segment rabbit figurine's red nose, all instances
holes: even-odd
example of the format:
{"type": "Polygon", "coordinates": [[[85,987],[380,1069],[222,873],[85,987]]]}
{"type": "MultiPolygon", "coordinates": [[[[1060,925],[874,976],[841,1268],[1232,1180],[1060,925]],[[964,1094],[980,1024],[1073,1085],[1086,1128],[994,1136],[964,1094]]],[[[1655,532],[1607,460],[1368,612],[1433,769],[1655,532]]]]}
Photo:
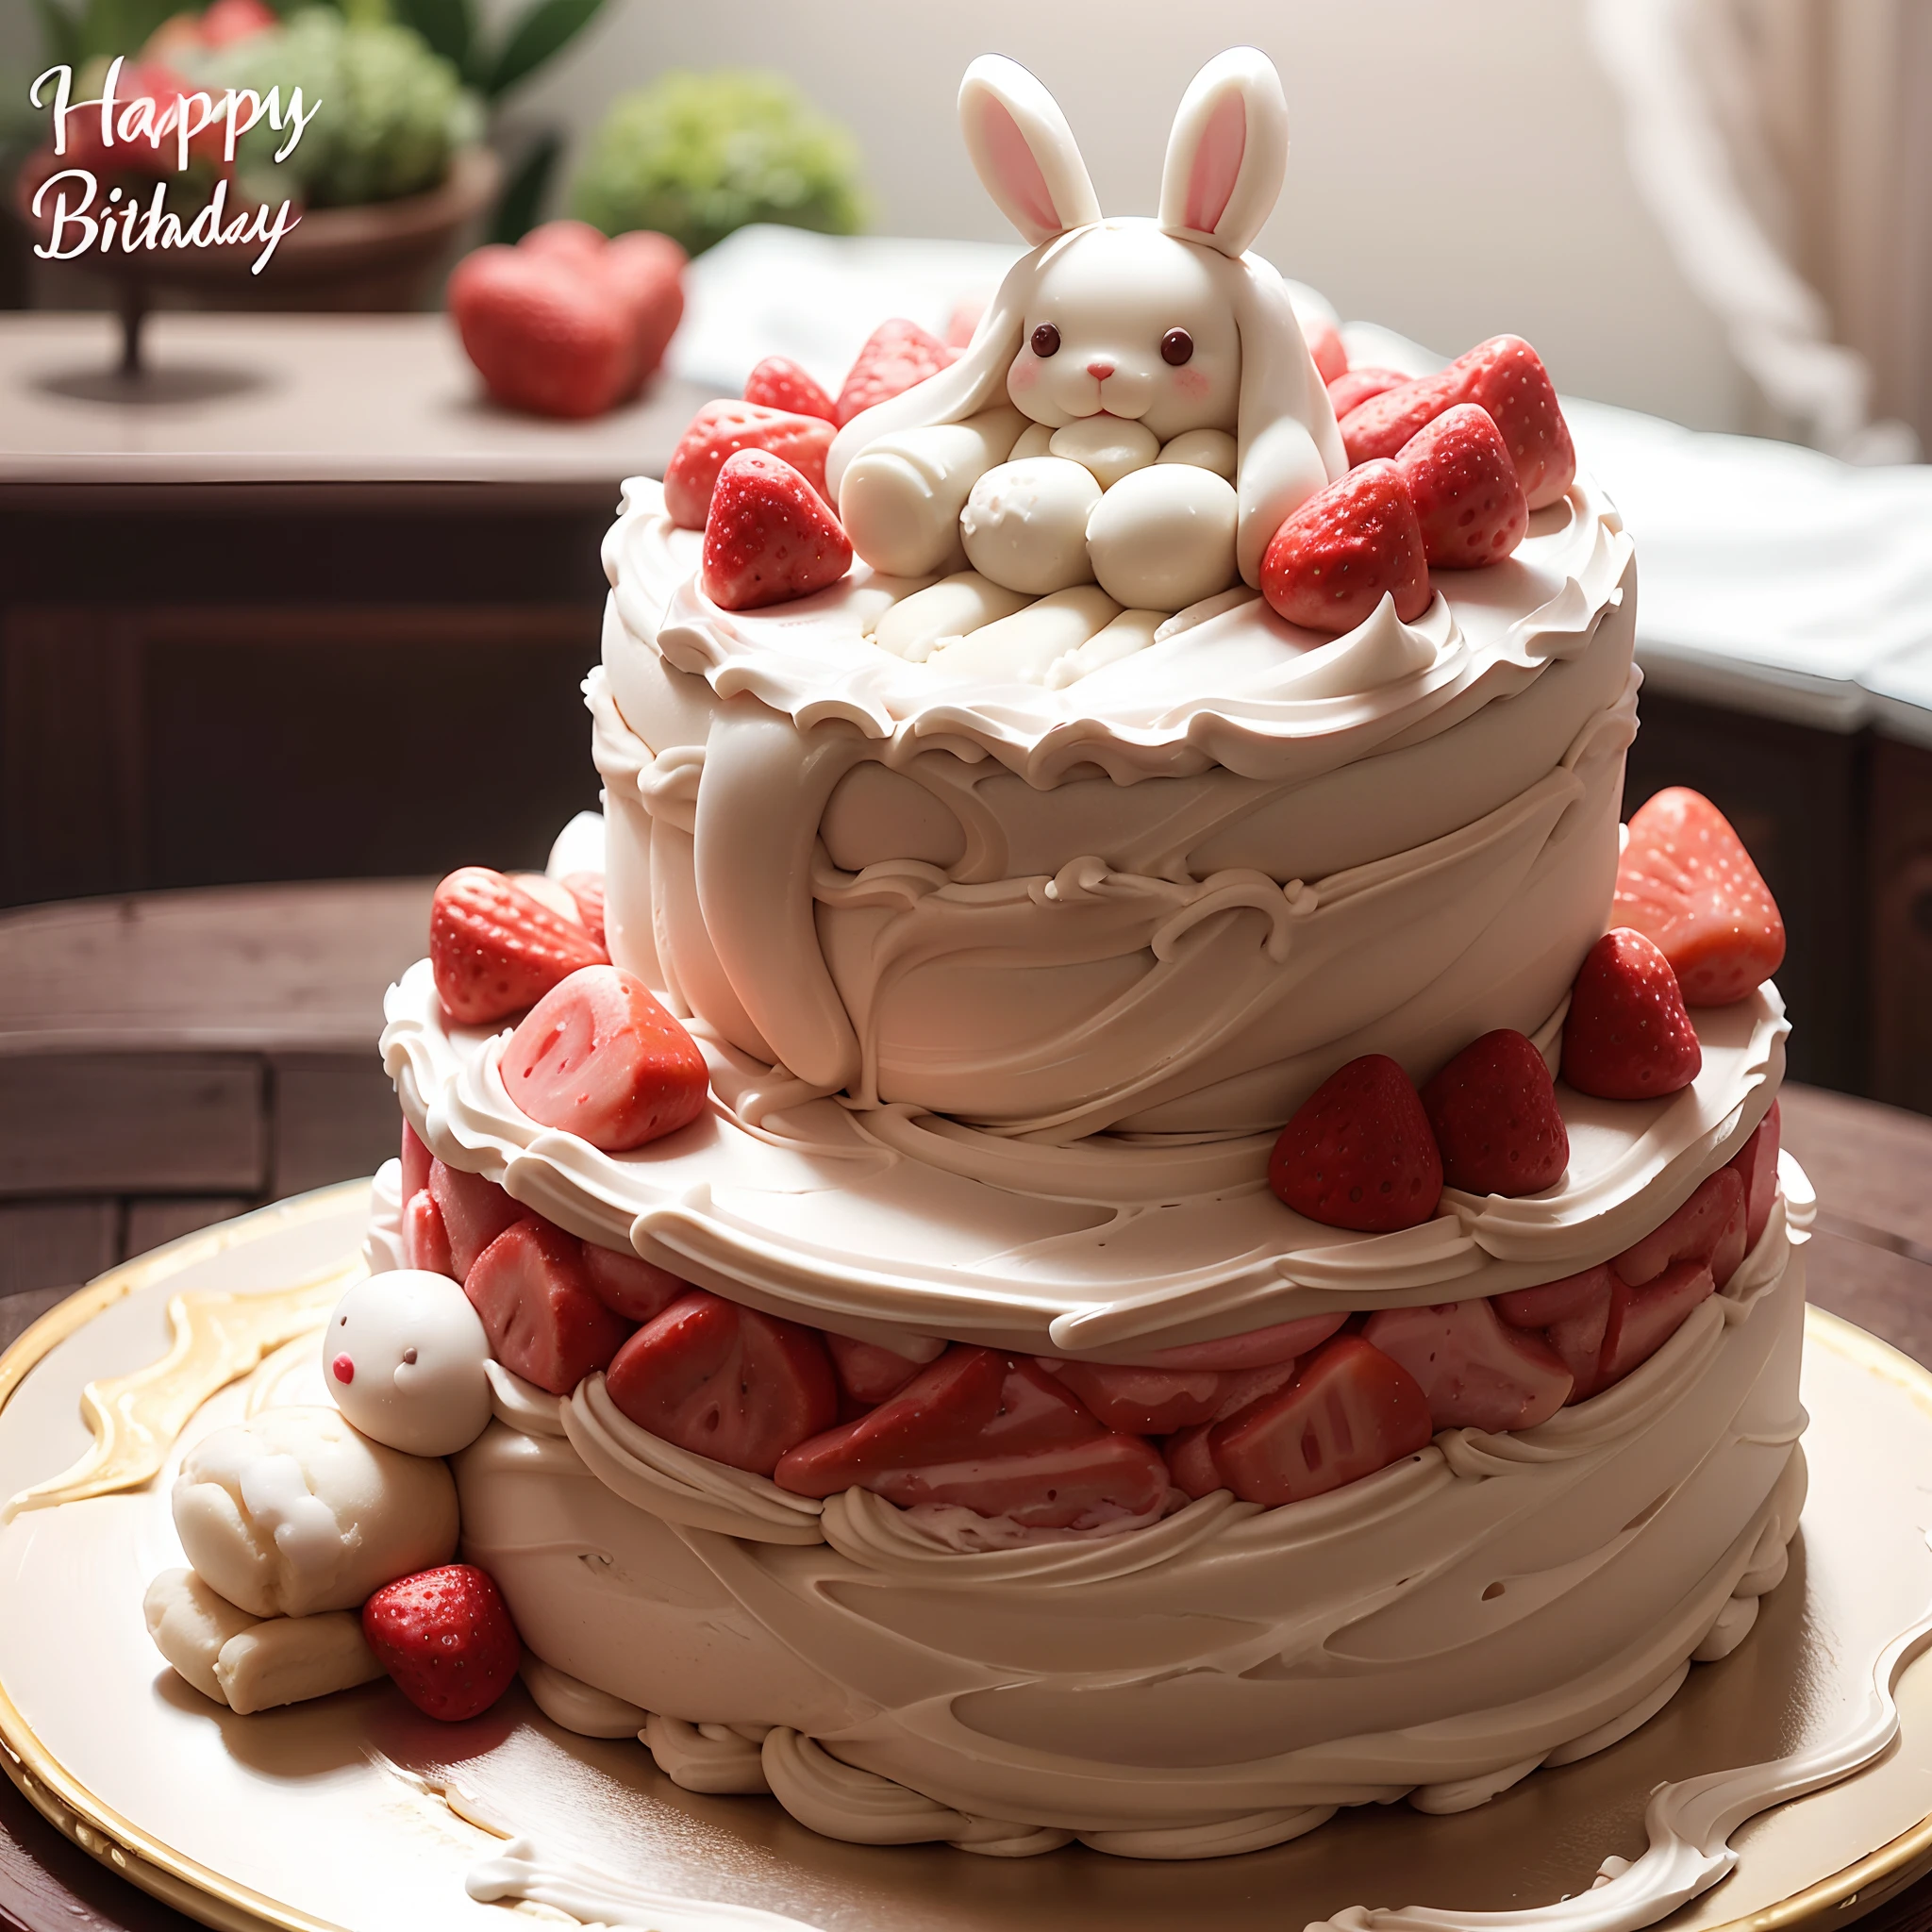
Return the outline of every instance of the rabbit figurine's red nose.
{"type": "Polygon", "coordinates": [[[1103,357],[1096,357],[1087,364],[1087,372],[1098,380],[1103,382],[1115,373],[1116,364],[1112,359],[1103,357]]]}

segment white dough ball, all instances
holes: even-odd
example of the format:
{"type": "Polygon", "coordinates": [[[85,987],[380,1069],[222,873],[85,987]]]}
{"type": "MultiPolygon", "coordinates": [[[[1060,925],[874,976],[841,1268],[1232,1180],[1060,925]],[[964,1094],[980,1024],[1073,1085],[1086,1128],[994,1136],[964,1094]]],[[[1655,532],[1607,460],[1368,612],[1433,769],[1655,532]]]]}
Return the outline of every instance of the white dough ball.
{"type": "Polygon", "coordinates": [[[459,1284],[445,1276],[419,1270],[400,1270],[358,1282],[343,1295],[322,1336],[323,1373],[331,1395],[355,1427],[375,1441],[417,1457],[454,1455],[476,1440],[491,1420],[491,1395],[485,1366],[492,1352],[483,1323],[459,1284]]]}
{"type": "Polygon", "coordinates": [[[1130,474],[1105,493],[1091,514],[1086,532],[1094,575],[1108,594],[1127,608],[1175,611],[1224,590],[1237,580],[1236,543],[1238,499],[1234,486],[1210,470],[1183,462],[1148,467],[1130,474]]]}
{"type": "Polygon", "coordinates": [[[974,568],[995,584],[1037,597],[1092,580],[1086,541],[1087,520],[1101,494],[1098,481],[1082,464],[1049,455],[999,465],[978,477],[959,520],[966,554],[974,568]]]}
{"type": "Polygon", "coordinates": [[[1235,437],[1223,429],[1204,428],[1183,432],[1162,446],[1156,459],[1158,464],[1184,463],[1208,469],[1232,483],[1237,479],[1238,447],[1235,437]]]}
{"type": "Polygon", "coordinates": [[[215,1431],[189,1451],[172,1494],[173,1515],[184,1551],[196,1574],[228,1602],[261,1618],[357,1608],[377,1589],[395,1578],[451,1561],[458,1540],[458,1507],[454,1480],[444,1461],[407,1455],[368,1440],[333,1407],[269,1408],[242,1424],[215,1431]]]}
{"type": "Polygon", "coordinates": [[[1131,472],[1155,462],[1159,452],[1159,441],[1142,424],[1104,414],[1075,420],[1053,433],[1049,446],[1052,454],[1078,462],[1093,475],[1104,491],[1131,472]]]}

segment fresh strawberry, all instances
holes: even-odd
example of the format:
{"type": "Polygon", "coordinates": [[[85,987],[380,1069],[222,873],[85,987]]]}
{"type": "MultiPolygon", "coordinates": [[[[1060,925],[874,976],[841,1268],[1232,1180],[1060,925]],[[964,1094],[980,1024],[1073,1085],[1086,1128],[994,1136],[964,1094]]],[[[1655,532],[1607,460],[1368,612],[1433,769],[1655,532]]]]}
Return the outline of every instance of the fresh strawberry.
{"type": "Polygon", "coordinates": [[[514,1678],[522,1657],[518,1634],[493,1577],[473,1564],[458,1563],[403,1577],[375,1591],[362,1607],[361,1625],[370,1648],[408,1700],[431,1718],[459,1723],[490,1708],[514,1678]]]}
{"type": "Polygon", "coordinates": [[[561,883],[575,906],[577,919],[595,942],[608,953],[608,945],[606,931],[606,888],[604,875],[598,873],[578,872],[565,875],[561,883]]]}
{"type": "Polygon", "coordinates": [[[1662,1097],[1690,1085],[1701,1068],[1701,1048],[1670,963],[1651,941],[1627,927],[1607,933],[1589,952],[1574,980],[1563,1037],[1561,1077],[1578,1091],[1600,1098],[1624,1100],[1662,1097]]]}
{"type": "Polygon", "coordinates": [[[500,1074],[511,1100],[530,1119],[577,1137],[605,1152],[625,1152],[685,1127],[705,1112],[709,1071],[693,1040],[637,976],[612,965],[584,967],[543,996],[514,1030],[501,1056],[500,1074]]]}
{"type": "Polygon", "coordinates": [[[1344,1324],[1345,1314],[1302,1317],[1211,1341],[1179,1345],[1154,1352],[1147,1359],[1148,1365],[1164,1369],[1236,1371],[1287,1362],[1311,1351],[1344,1324]]]}
{"type": "Polygon", "coordinates": [[[584,419],[603,414],[635,388],[636,344],[632,317],[608,292],[601,276],[574,257],[489,243],[461,259],[448,280],[446,302],[465,351],[495,401],[512,409],[564,419],[584,419]]]}
{"type": "Polygon", "coordinates": [[[1333,384],[1349,372],[1348,355],[1340,334],[1334,325],[1320,318],[1310,318],[1302,324],[1304,339],[1319,374],[1324,385],[1333,384]]]}
{"type": "Polygon", "coordinates": [[[497,1237],[463,1275],[463,1291],[481,1318],[496,1359],[514,1374],[554,1394],[568,1395],[587,1374],[609,1363],[630,1332],[630,1324],[612,1311],[591,1291],[579,1241],[550,1223],[528,1215],[497,1237]]]}
{"type": "Polygon", "coordinates": [[[407,1200],[402,1214],[402,1241],[408,1267],[458,1279],[442,1215],[426,1185],[407,1200]]]}
{"type": "Polygon", "coordinates": [[[764,358],[753,369],[744,385],[743,400],[774,409],[836,423],[836,402],[801,365],[788,358],[775,356],[764,358]]]}
{"type": "Polygon", "coordinates": [[[1505,1324],[1489,1299],[1474,1298],[1454,1304],[1377,1311],[1365,1324],[1362,1337],[1409,1372],[1426,1396],[1433,1428],[1468,1427],[1492,1431],[1529,1428],[1549,1419],[1571,1398],[1574,1377],[1545,1340],[1505,1324]]]}
{"type": "Polygon", "coordinates": [[[581,928],[584,924],[576,901],[561,881],[542,874],[519,872],[508,875],[510,884],[546,907],[559,917],[581,928]]]}
{"type": "Polygon", "coordinates": [[[1777,1171],[1781,1125],[1779,1102],[1775,1102],[1739,1155],[1728,1164],[1743,1182],[1746,1191],[1746,1252],[1755,1249],[1768,1224],[1778,1187],[1777,1171]]]}
{"type": "Polygon", "coordinates": [[[825,490],[825,461],[836,429],[820,418],[771,408],[753,402],[723,400],[705,405],[696,414],[671,456],[664,475],[665,514],[680,528],[706,529],[718,477],[727,458],[745,450],[764,450],[787,463],[804,477],[823,501],[825,490]]]}
{"type": "Polygon", "coordinates": [[[427,1186],[432,1157],[427,1147],[416,1134],[406,1117],[401,1127],[400,1159],[401,1170],[400,1197],[405,1205],[417,1192],[427,1186]]]}
{"type": "Polygon", "coordinates": [[[593,267],[603,260],[609,239],[595,225],[579,220],[565,218],[541,224],[527,231],[516,244],[522,250],[539,258],[565,259],[585,267],[593,267]]]}
{"type": "Polygon", "coordinates": [[[691,1284],[636,1256],[621,1253],[586,1241],[581,1254],[588,1286],[604,1305],[630,1324],[649,1323],[675,1301],[693,1291],[691,1284]]]}
{"type": "Polygon", "coordinates": [[[438,887],[431,906],[429,955],[436,990],[449,1017],[459,1025],[486,1024],[528,1007],[577,969],[605,959],[603,949],[576,922],[563,917],[489,868],[470,865],[449,875],[438,887]]]}
{"type": "Polygon", "coordinates": [[[899,317],[881,324],[866,341],[846,375],[835,405],[835,421],[841,427],[862,412],[923,382],[956,360],[959,353],[913,322],[899,317]]]}
{"type": "Polygon", "coordinates": [[[1340,427],[1351,464],[1394,456],[1424,425],[1456,405],[1474,404],[1486,410],[1503,436],[1530,510],[1560,500],[1574,476],[1574,450],[1553,383],[1536,352],[1520,338],[1507,335],[1490,339],[1435,374],[1384,391],[1352,409],[1340,427]]]}
{"type": "Polygon", "coordinates": [[[852,1402],[867,1409],[895,1395],[940,1352],[937,1348],[922,1361],[873,1342],[827,1332],[824,1337],[841,1391],[852,1402]]]}
{"type": "Polygon", "coordinates": [[[1262,591],[1272,608],[1289,623],[1320,631],[1342,633],[1368,620],[1386,595],[1393,595],[1396,615],[1406,623],[1422,616],[1431,600],[1422,532],[1406,483],[1393,462],[1375,462],[1357,467],[1307,500],[1280,525],[1265,551],[1260,572],[1262,591]]]}
{"type": "Polygon", "coordinates": [[[1291,1384],[1213,1428],[1209,1438],[1210,1455],[1223,1481],[1238,1497],[1268,1507],[1307,1499],[1359,1479],[1427,1446],[1433,1433],[1427,1398],[1410,1373],[1358,1335],[1342,1334],[1325,1344],[1304,1363],[1291,1384]]]}
{"type": "Polygon", "coordinates": [[[779,1463],[774,1479],[797,1493],[824,1497],[853,1487],[866,1488],[904,1507],[950,1502],[990,1516],[1008,1516],[1029,1526],[1077,1527],[1157,1507],[1167,1489],[1167,1469],[1151,1446],[1136,1437],[1108,1431],[1036,1360],[956,1345],[870,1414],[801,1443],[779,1463]]]}
{"type": "Polygon", "coordinates": [[[1533,1043],[1520,1032],[1498,1028],[1479,1038],[1451,1059],[1422,1090],[1421,1098],[1441,1156],[1445,1185],[1473,1193],[1518,1197],[1539,1192],[1559,1182],[1569,1161],[1569,1141],[1547,1066],[1533,1043]]]}
{"type": "Polygon", "coordinates": [[[838,1395],[831,1361],[818,1330],[743,1307],[700,1290],[692,1290],[632,1336],[609,1366],[606,1382],[613,1403],[631,1422],[672,1443],[733,1467],[769,1476],[788,1450],[827,1427],[837,1414],[838,1395]]]}
{"type": "Polygon", "coordinates": [[[701,582],[706,594],[723,609],[744,610],[808,595],[841,579],[850,568],[853,549],[841,525],[810,483],[785,460],[765,451],[744,450],[729,458],[718,474],[703,543],[701,582]]]}
{"type": "Polygon", "coordinates": [[[669,236],[650,230],[635,230],[613,237],[605,250],[601,266],[604,284],[628,318],[632,347],[632,363],[624,396],[634,396],[657,371],[684,313],[683,272],[689,259],[683,247],[669,236]]]}
{"type": "Polygon", "coordinates": [[[1710,801],[1690,788],[1672,787],[1654,794],[1632,816],[1617,875],[1612,917],[1654,941],[1670,962],[1689,1006],[1721,1006],[1745,999],[1782,964],[1786,933],[1776,904],[1733,828],[1710,801]]]}
{"type": "Polygon", "coordinates": [[[500,1187],[480,1175],[451,1167],[439,1159],[432,1161],[427,1186],[445,1230],[455,1277],[463,1278],[484,1249],[510,1225],[529,1212],[500,1187]]]}
{"type": "Polygon", "coordinates": [[[1419,1224],[1434,1216],[1442,1187],[1442,1166],[1421,1100],[1400,1066],[1387,1056],[1370,1055],[1349,1062],[1329,1077],[1295,1113],[1279,1137],[1269,1158],[1269,1187],[1289,1208],[1322,1224],[1362,1231],[1386,1232],[1419,1224]]]}
{"type": "Polygon", "coordinates": [[[1490,415],[1474,405],[1457,405],[1427,424],[1398,452],[1395,461],[1408,486],[1423,533],[1424,555],[1432,567],[1478,568],[1503,561],[1518,548],[1527,528],[1528,509],[1507,447],[1490,415]]]}
{"type": "Polygon", "coordinates": [[[1702,1260],[1678,1260],[1641,1288],[1618,1282],[1613,1295],[1598,1374],[1597,1389],[1608,1388],[1650,1357],[1673,1335],[1697,1305],[1713,1292],[1715,1285],[1709,1265],[1702,1260]]]}
{"type": "Polygon", "coordinates": [[[1371,398],[1406,384],[1411,379],[1401,372],[1380,367],[1349,370],[1327,384],[1328,395],[1338,421],[1371,398]]]}
{"type": "Polygon", "coordinates": [[[1623,1283],[1637,1288],[1657,1279],[1672,1265],[1689,1259],[1708,1265],[1717,1288],[1724,1287],[1747,1253],[1747,1204],[1744,1179],[1728,1166],[1708,1176],[1678,1209],[1652,1232],[1614,1257],[1610,1265],[1623,1283]]]}

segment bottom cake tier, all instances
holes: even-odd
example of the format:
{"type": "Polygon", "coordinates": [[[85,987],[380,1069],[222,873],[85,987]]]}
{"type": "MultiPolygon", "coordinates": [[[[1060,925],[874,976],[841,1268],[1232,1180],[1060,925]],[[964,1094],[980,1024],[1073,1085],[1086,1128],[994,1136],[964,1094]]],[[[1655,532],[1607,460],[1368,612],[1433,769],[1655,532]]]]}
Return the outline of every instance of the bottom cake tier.
{"type": "Polygon", "coordinates": [[[856,1487],[818,1502],[667,1443],[626,1420],[596,1374],[559,1397],[492,1367],[496,1420],[457,1461],[464,1555],[498,1578],[531,1656],[530,1686],[553,1719],[591,1735],[641,1734],[673,1779],[701,1791],[770,1791],[799,1821],[829,1836],[871,1844],[941,1840],[985,1854],[1025,1856],[1077,1838],[1099,1850],[1143,1857],[1201,1857],[1259,1848],[1316,1827],[1340,1807],[1407,1799],[1425,1812],[1472,1807],[1538,1769],[1604,1749],[1663,1707],[1695,1662],[1724,1657],[1749,1632],[1760,1595],[1780,1581],[1806,1490],[1798,1383],[1809,1188],[1785,1156],[1778,1200],[1750,1254],[1649,1358],[1615,1385],[1528,1429],[1443,1429],[1420,1452],[1330,1493],[1267,1509],[1217,1490],[1142,1529],[979,1550],[950,1549],[894,1504],[856,1487]]]}

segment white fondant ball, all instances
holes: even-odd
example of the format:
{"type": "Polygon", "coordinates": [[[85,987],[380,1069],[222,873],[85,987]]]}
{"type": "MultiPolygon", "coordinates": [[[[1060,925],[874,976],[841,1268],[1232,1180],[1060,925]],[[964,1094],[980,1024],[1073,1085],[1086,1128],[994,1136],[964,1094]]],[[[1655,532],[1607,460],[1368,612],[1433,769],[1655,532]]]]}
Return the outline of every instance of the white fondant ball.
{"type": "Polygon", "coordinates": [[[356,1283],[341,1299],[323,1335],[322,1364],[325,1383],[345,1418],[361,1433],[390,1447],[425,1457],[449,1456],[468,1446],[481,1434],[491,1419],[491,1394],[485,1366],[491,1353],[484,1324],[459,1285],[441,1274],[405,1268],[356,1283]]]}
{"type": "Polygon", "coordinates": [[[1086,544],[1087,519],[1100,497],[1100,485],[1085,466],[1061,457],[1048,456],[997,465],[977,478],[959,520],[965,552],[974,569],[997,585],[1038,597],[1092,580],[1086,544]]]}
{"type": "Polygon", "coordinates": [[[1094,575],[1107,594],[1126,608],[1175,611],[1226,589],[1237,580],[1236,547],[1238,503],[1236,489],[1211,470],[1185,463],[1153,465],[1131,473],[1108,489],[1091,514],[1087,533],[1094,575]]]}

